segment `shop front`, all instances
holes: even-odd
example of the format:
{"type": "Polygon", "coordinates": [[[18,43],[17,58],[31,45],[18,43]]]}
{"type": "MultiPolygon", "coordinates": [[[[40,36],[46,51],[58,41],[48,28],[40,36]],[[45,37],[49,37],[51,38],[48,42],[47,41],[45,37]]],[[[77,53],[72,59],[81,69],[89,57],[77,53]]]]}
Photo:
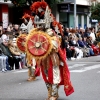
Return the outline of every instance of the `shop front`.
{"type": "MultiPolygon", "coordinates": [[[[74,28],[74,4],[65,3],[63,4],[58,4],[57,6],[59,14],[59,22],[60,20],[61,24],[62,22],[65,27],[74,28]]],[[[81,28],[86,28],[88,26],[89,22],[89,16],[88,18],[89,10],[89,6],[83,5],[77,5],[76,8],[76,25],[78,28],[83,27],[81,28]]]]}
{"type": "Polygon", "coordinates": [[[3,1],[5,0],[0,0],[0,23],[4,24],[3,25],[3,28],[7,28],[9,21],[9,7],[11,4],[11,2],[10,1],[6,2],[3,1]]]}

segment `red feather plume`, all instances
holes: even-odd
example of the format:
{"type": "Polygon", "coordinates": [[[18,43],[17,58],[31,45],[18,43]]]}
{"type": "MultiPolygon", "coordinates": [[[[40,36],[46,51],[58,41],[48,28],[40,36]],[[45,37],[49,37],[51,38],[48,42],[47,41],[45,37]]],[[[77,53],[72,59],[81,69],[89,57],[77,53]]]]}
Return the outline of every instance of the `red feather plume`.
{"type": "Polygon", "coordinates": [[[31,16],[29,14],[25,13],[22,17],[22,19],[30,18],[31,16]]]}

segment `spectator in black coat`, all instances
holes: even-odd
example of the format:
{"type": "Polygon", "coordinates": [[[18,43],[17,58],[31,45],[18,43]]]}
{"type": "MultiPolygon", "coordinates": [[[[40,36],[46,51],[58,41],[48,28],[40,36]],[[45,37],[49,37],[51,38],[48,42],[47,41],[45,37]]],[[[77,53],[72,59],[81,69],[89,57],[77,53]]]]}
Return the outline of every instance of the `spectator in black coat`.
{"type": "Polygon", "coordinates": [[[8,57],[8,62],[10,66],[11,71],[12,70],[15,63],[15,67],[18,68],[19,68],[19,59],[16,59],[9,49],[8,44],[9,43],[6,37],[7,36],[3,37],[2,42],[0,45],[0,47],[4,55],[8,57]]]}

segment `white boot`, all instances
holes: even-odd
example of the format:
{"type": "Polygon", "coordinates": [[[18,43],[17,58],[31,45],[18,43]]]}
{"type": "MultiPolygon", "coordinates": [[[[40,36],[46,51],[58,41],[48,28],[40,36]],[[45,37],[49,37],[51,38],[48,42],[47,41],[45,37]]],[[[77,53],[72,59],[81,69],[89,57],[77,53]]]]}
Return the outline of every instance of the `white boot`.
{"type": "Polygon", "coordinates": [[[2,72],[6,72],[3,68],[2,71],[2,72]]]}

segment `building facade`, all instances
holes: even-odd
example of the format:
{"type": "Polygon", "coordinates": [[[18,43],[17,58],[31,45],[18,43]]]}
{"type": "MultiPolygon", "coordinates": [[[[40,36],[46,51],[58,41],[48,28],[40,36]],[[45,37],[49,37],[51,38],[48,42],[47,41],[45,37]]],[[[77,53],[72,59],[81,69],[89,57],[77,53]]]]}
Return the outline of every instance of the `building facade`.
{"type": "Polygon", "coordinates": [[[3,28],[7,28],[7,27],[10,21],[12,24],[21,24],[22,23],[22,19],[21,19],[24,13],[26,13],[30,14],[30,12],[29,7],[23,7],[25,8],[21,7],[16,7],[12,4],[10,0],[9,0],[6,2],[3,1],[5,0],[0,0],[0,23],[3,23],[3,28]]]}
{"type": "Polygon", "coordinates": [[[9,7],[11,7],[12,6],[11,1],[4,2],[4,0],[0,0],[0,23],[3,23],[3,28],[7,28],[10,18],[9,7]]]}
{"type": "MultiPolygon", "coordinates": [[[[57,4],[56,9],[57,7],[56,11],[56,15],[55,15],[57,20],[62,23],[64,23],[62,24],[66,26],[64,27],[74,28],[74,5],[73,1],[75,0],[65,0],[63,3],[57,4]],[[71,1],[73,2],[70,2],[71,1]]],[[[89,8],[90,10],[90,0],[76,0],[76,25],[79,29],[81,27],[84,28],[92,26],[91,25],[90,20],[89,16],[90,18],[89,14],[90,14],[89,8]]]]}
{"type": "MultiPolygon", "coordinates": [[[[21,22],[21,18],[22,16],[25,12],[30,13],[30,12],[29,8],[26,8],[26,7],[22,9],[23,8],[19,8],[13,7],[13,5],[10,0],[6,2],[3,1],[5,0],[0,0],[0,22],[4,23],[3,24],[3,27],[6,28],[9,22],[11,22],[15,24],[20,24],[21,22]]],[[[64,2],[58,4],[53,6],[52,8],[52,12],[56,18],[58,22],[59,21],[60,22],[67,27],[71,28],[72,27],[73,29],[74,25],[74,5],[73,1],[75,0],[64,0],[64,2]]],[[[90,18],[90,9],[89,11],[90,7],[92,1],[94,3],[99,1],[100,1],[100,0],[76,0],[76,25],[78,28],[83,27],[81,28],[91,27],[90,18]]]]}

